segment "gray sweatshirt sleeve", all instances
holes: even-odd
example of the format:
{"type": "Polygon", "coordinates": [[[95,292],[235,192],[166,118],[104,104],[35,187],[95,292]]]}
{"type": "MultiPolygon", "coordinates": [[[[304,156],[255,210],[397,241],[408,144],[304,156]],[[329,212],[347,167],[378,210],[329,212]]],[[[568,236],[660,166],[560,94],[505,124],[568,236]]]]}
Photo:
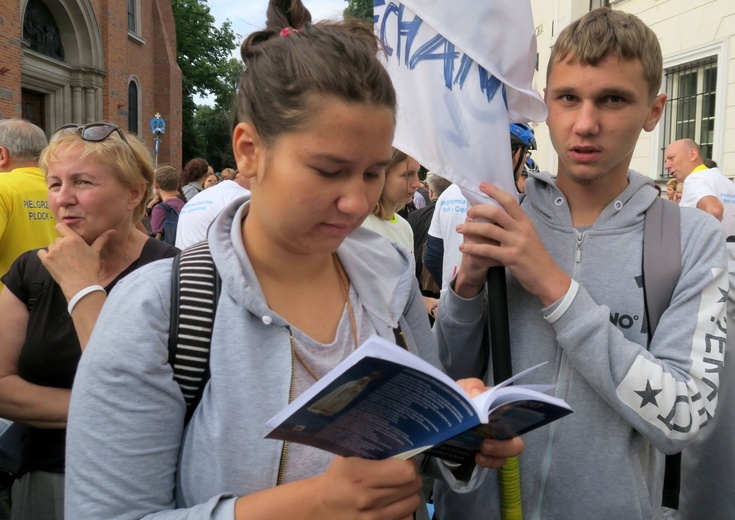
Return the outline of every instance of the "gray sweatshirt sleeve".
{"type": "Polygon", "coordinates": [[[171,260],[154,263],[139,269],[117,284],[107,300],[79,365],[73,389],[68,423],[65,516],[76,520],[93,519],[234,519],[234,495],[223,494],[188,509],[176,509],[175,488],[177,466],[184,424],[185,407],[179,386],[173,379],[172,369],[168,362],[167,344],[169,321],[171,260]]]}
{"type": "Polygon", "coordinates": [[[650,440],[663,453],[677,453],[705,426],[715,411],[719,381],[724,359],[726,298],[729,285],[723,236],[718,222],[703,213],[689,229],[682,229],[682,272],[673,294],[670,306],[663,314],[649,347],[628,340],[610,321],[610,309],[593,301],[588,292],[581,285],[568,311],[552,324],[559,344],[575,368],[596,392],[634,428],[650,440]]]}
{"type": "MultiPolygon", "coordinates": [[[[724,241],[718,223],[708,215],[694,215],[682,232],[682,271],[669,308],[662,316],[650,345],[630,340],[610,322],[611,308],[595,302],[583,285],[579,287],[571,304],[556,321],[547,324],[554,336],[538,329],[536,336],[540,341],[555,340],[574,368],[599,395],[629,424],[652,442],[655,447],[665,453],[677,453],[698,434],[715,412],[720,375],[724,361],[726,299],[728,284],[724,241]]],[[[484,319],[484,295],[466,301],[449,290],[442,297],[434,328],[441,360],[452,378],[478,377],[487,355],[481,348],[484,319]]],[[[576,395],[574,399],[584,399],[584,395],[576,395]]],[[[554,306],[542,312],[549,314],[554,306]]],[[[528,309],[536,314],[540,309],[528,309]]]]}
{"type": "Polygon", "coordinates": [[[487,355],[481,347],[483,335],[483,328],[486,324],[485,313],[485,304],[486,300],[484,292],[471,299],[464,299],[455,294],[451,286],[441,297],[433,330],[438,346],[440,361],[447,372],[454,380],[481,376],[480,371],[487,355]]]}
{"type": "Polygon", "coordinates": [[[399,323],[401,330],[409,345],[409,350],[437,368],[443,370],[439,358],[435,340],[432,333],[422,296],[417,283],[412,279],[411,288],[411,292],[409,296],[408,303],[403,315],[404,324],[399,323]]]}

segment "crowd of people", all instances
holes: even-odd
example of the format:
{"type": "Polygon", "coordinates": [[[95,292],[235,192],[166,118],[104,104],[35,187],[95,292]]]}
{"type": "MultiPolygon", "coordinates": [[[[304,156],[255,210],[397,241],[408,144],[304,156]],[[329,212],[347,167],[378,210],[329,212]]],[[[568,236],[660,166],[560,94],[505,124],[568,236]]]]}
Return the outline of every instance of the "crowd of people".
{"type": "Polygon", "coordinates": [[[141,141],[108,122],[62,126],[48,140],[41,129],[23,120],[0,120],[0,221],[0,416],[21,432],[17,466],[0,467],[0,519],[31,520],[141,518],[332,518],[429,519],[429,502],[435,519],[501,518],[499,467],[519,455],[524,519],[720,519],[735,514],[733,390],[726,323],[730,315],[727,237],[735,236],[735,185],[686,138],[666,149],[667,199],[675,200],[681,265],[660,318],[650,321],[642,264],[647,250],[646,219],[659,197],[651,178],[629,169],[638,135],[656,128],[667,98],[659,92],[663,62],[657,36],[634,15],[605,8],[595,9],[562,30],[551,53],[546,80],[547,126],[559,160],[553,177],[530,158],[537,145],[532,127],[518,122],[508,128],[516,193],[510,195],[485,182],[478,189],[498,203],[469,205],[459,187],[393,145],[397,94],[378,56],[379,44],[371,31],[356,21],[314,23],[301,0],[270,1],[265,29],[249,35],[240,48],[245,67],[237,91],[232,145],[236,164],[217,173],[202,157],[189,160],[180,171],[170,164],[153,169],[150,152],[141,141]],[[421,455],[409,460],[344,458],[305,445],[265,439],[267,421],[374,335],[385,338],[443,370],[473,396],[495,384],[488,328],[489,268],[505,267],[512,363],[516,372],[547,362],[522,379],[527,384],[555,383],[553,393],[571,404],[573,415],[517,438],[484,441],[473,461],[460,465],[421,455]],[[175,285],[181,254],[213,268],[213,279],[195,282],[198,301],[212,300],[214,311],[193,308],[196,322],[173,325],[182,305],[175,285]],[[171,352],[172,337],[210,338],[192,409],[171,352]],[[682,452],[680,507],[663,502],[664,455],[682,452]]]}

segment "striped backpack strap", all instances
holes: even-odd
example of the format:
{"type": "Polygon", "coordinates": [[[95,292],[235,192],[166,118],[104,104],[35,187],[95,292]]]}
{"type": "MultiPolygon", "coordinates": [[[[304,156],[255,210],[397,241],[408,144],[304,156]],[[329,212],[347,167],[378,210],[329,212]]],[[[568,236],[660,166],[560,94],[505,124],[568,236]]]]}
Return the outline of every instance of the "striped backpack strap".
{"type": "Polygon", "coordinates": [[[221,280],[218,274],[209,249],[208,243],[204,241],[187,249],[174,259],[171,277],[171,316],[169,332],[169,364],[173,367],[174,378],[180,386],[187,408],[184,424],[188,423],[201,399],[203,391],[210,376],[209,362],[212,331],[220,290],[221,280]]]}

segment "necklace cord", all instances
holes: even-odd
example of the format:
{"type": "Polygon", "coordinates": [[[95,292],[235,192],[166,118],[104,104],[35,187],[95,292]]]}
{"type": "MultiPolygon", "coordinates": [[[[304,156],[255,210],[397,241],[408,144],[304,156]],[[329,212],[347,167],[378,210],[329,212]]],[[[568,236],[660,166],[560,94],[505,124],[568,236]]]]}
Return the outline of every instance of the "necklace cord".
{"type": "MultiPolygon", "coordinates": [[[[350,300],[347,276],[335,252],[332,255],[335,267],[346,303],[350,320],[350,324],[353,337],[354,347],[355,351],[358,347],[357,327],[353,308],[350,300]]],[[[320,379],[308,365],[304,362],[303,358],[299,355],[298,351],[294,347],[294,356],[303,367],[308,374],[316,381],[320,379]]]]}

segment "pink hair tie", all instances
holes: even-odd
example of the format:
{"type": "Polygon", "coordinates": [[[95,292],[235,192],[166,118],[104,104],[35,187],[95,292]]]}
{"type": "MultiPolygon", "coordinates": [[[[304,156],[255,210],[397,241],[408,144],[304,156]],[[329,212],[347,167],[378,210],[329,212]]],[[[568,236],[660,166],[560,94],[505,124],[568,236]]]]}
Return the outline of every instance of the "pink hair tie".
{"type": "Polygon", "coordinates": [[[288,27],[286,27],[281,30],[279,34],[281,36],[287,36],[291,34],[292,32],[295,33],[299,33],[301,29],[295,29],[288,27]]]}

